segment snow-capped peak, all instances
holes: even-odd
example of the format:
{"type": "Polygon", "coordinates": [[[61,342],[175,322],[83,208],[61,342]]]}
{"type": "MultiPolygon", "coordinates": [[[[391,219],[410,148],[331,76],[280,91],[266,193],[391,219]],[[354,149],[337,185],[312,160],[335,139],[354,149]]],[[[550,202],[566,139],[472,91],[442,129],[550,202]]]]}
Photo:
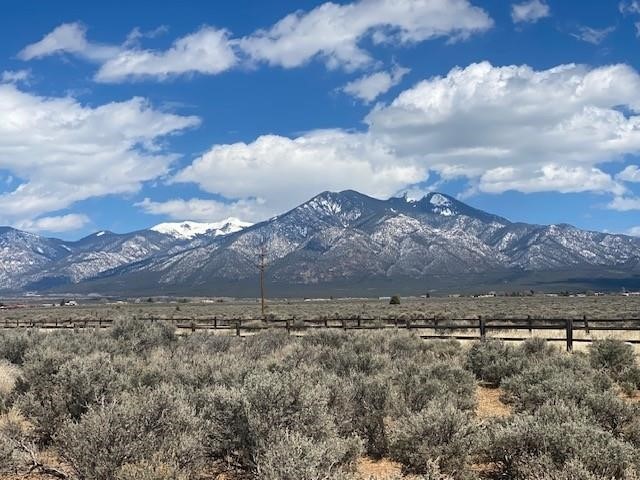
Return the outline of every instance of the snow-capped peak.
{"type": "Polygon", "coordinates": [[[439,193],[434,193],[430,195],[428,200],[432,207],[432,211],[437,214],[444,216],[452,216],[457,213],[455,207],[449,198],[439,193]]]}
{"type": "Polygon", "coordinates": [[[215,237],[234,233],[252,225],[251,223],[245,222],[233,217],[230,217],[219,222],[205,223],[190,221],[171,223],[162,223],[154,226],[150,230],[182,239],[191,239],[199,235],[210,235],[215,237]]]}

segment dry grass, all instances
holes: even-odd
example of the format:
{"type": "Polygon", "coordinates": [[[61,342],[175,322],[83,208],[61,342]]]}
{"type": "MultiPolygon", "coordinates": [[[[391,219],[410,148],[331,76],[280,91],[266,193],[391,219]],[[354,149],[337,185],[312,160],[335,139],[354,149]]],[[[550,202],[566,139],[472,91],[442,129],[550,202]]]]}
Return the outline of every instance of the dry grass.
{"type": "MultiPolygon", "coordinates": [[[[267,312],[279,318],[315,319],[325,317],[349,317],[359,315],[366,317],[386,317],[401,316],[410,317],[474,318],[480,315],[487,317],[525,317],[529,314],[533,317],[557,318],[569,316],[579,318],[585,315],[589,317],[633,318],[640,316],[640,297],[612,296],[598,297],[551,297],[539,296],[529,297],[459,298],[403,298],[401,305],[388,305],[389,300],[366,299],[333,300],[318,302],[275,300],[268,302],[267,312]]],[[[187,303],[154,302],[132,303],[117,305],[103,303],[89,304],[78,307],[42,307],[34,304],[29,308],[0,311],[0,324],[17,320],[50,321],[57,319],[61,321],[85,319],[144,318],[209,318],[215,316],[219,318],[246,319],[260,318],[260,303],[256,300],[226,300],[221,303],[205,303],[197,298],[187,303]]]]}
{"type": "Polygon", "coordinates": [[[399,463],[386,459],[375,460],[368,458],[361,458],[357,464],[357,474],[360,480],[388,480],[406,478],[411,478],[402,476],[402,467],[399,463]]]}
{"type": "Polygon", "coordinates": [[[6,361],[2,360],[0,362],[0,394],[5,396],[11,393],[14,388],[19,375],[19,369],[15,366],[6,361]]]}
{"type": "Polygon", "coordinates": [[[502,417],[510,416],[512,412],[510,407],[502,402],[500,398],[502,391],[500,388],[490,388],[483,386],[478,386],[476,390],[477,404],[476,414],[479,419],[502,417]]]}

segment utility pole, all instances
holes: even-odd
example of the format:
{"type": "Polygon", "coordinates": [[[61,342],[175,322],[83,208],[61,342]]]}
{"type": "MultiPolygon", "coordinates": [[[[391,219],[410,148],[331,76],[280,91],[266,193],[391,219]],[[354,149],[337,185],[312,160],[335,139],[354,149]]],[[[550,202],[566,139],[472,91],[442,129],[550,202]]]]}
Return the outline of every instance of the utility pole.
{"type": "Polygon", "coordinates": [[[265,314],[265,297],[264,278],[264,274],[266,267],[265,261],[266,255],[264,244],[262,244],[260,253],[259,254],[259,262],[258,266],[260,273],[260,284],[261,306],[261,313],[264,320],[265,314]]]}

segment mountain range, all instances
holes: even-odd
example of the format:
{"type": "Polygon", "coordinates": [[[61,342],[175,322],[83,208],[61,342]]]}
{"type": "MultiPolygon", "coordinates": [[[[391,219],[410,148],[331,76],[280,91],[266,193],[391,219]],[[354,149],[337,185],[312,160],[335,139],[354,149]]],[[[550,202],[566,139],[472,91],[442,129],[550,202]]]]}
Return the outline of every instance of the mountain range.
{"type": "Polygon", "coordinates": [[[253,225],[234,219],[207,225],[194,222],[168,223],[132,233],[99,232],[73,243],[8,228],[0,228],[0,290],[8,292],[61,292],[96,293],[131,296],[160,294],[175,295],[210,295],[257,296],[258,257],[262,251],[266,256],[266,283],[268,293],[274,296],[381,295],[455,291],[593,289],[637,288],[640,284],[640,238],[582,230],[566,224],[538,225],[515,222],[474,208],[447,195],[433,192],[416,201],[401,197],[380,200],[350,190],[339,192],[324,192],[288,212],[253,225]]]}

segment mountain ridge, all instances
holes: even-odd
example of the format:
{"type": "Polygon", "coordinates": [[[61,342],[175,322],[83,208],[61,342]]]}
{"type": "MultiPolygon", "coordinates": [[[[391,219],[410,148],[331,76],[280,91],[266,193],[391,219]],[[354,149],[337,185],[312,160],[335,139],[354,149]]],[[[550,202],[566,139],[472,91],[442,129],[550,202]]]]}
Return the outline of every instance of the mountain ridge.
{"type": "MultiPolygon", "coordinates": [[[[257,255],[264,250],[268,261],[267,279],[273,294],[344,291],[351,289],[373,294],[389,293],[389,289],[422,292],[428,287],[437,289],[470,288],[478,284],[523,285],[535,277],[535,285],[545,284],[545,278],[554,278],[554,286],[572,282],[571,275],[585,274],[584,285],[591,278],[634,279],[640,272],[640,238],[583,230],[567,224],[539,225],[516,222],[475,208],[445,194],[433,192],[416,201],[402,196],[380,200],[349,189],[341,192],[323,192],[291,210],[254,225],[233,226],[228,232],[177,236],[149,229],[127,234],[93,234],[75,243],[51,239],[40,247],[32,268],[15,269],[17,291],[62,289],[70,291],[130,294],[155,292],[254,295],[257,255]]],[[[26,235],[15,239],[34,242],[42,237],[26,235]]],[[[3,236],[0,232],[0,259],[2,255],[3,236]]],[[[3,277],[0,270],[0,289],[3,277]]]]}

